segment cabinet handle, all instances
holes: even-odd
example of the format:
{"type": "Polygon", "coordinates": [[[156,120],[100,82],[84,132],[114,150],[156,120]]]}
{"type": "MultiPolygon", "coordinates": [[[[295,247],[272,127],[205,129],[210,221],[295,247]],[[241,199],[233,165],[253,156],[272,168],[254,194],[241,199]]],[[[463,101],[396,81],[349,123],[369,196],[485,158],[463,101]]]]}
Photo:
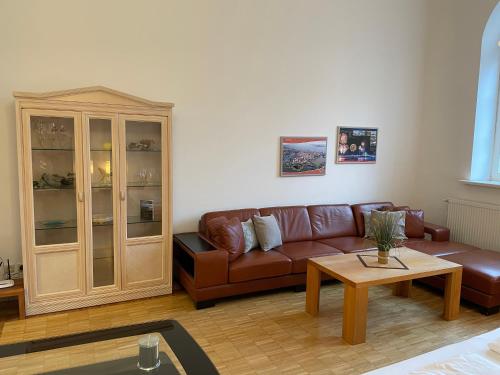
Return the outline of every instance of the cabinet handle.
{"type": "Polygon", "coordinates": [[[125,201],[125,192],[121,191],[120,194],[120,199],[123,201],[125,201]]]}
{"type": "Polygon", "coordinates": [[[78,195],[78,199],[80,202],[84,202],[84,194],[83,192],[79,192],[78,195]]]}

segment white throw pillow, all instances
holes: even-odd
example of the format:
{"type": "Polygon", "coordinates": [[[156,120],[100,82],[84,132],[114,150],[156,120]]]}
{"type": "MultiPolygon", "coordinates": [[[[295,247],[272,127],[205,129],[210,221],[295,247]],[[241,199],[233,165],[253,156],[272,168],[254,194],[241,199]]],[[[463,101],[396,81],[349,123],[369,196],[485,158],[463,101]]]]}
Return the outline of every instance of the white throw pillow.
{"type": "Polygon", "coordinates": [[[258,241],[257,236],[255,232],[254,225],[252,219],[249,219],[245,222],[241,223],[243,231],[244,237],[245,246],[244,253],[248,252],[253,249],[257,248],[259,244],[258,241]]]}

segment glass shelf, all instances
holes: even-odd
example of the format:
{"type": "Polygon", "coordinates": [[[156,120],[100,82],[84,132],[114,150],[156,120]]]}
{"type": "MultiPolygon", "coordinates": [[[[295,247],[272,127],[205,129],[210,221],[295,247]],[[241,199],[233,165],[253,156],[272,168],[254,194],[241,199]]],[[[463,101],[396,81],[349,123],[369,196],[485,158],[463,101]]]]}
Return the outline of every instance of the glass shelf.
{"type": "MultiPolygon", "coordinates": [[[[127,224],[139,224],[156,223],[161,222],[161,219],[155,219],[149,220],[143,219],[139,216],[129,216],[127,219],[127,224]]],[[[113,221],[108,221],[110,222],[100,223],[92,223],[93,226],[108,226],[113,225],[113,221]]]]}
{"type": "MultiPolygon", "coordinates": [[[[34,191],[50,191],[71,190],[75,190],[75,186],[70,186],[68,187],[49,187],[37,188],[33,188],[34,191]]],[[[140,184],[132,183],[127,185],[128,188],[160,188],[163,186],[160,184],[140,184]]],[[[91,189],[112,189],[112,185],[95,185],[91,187],[93,188],[91,189]]]]}
{"type": "Polygon", "coordinates": [[[128,188],[140,188],[149,187],[153,187],[157,188],[162,187],[162,185],[158,183],[146,184],[136,183],[132,182],[127,185],[128,188]]]}
{"type": "Polygon", "coordinates": [[[66,187],[47,187],[37,188],[33,188],[33,191],[53,191],[70,190],[75,190],[75,187],[73,186],[70,186],[66,187]]]}
{"type": "MultiPolygon", "coordinates": [[[[160,184],[140,184],[132,183],[127,185],[128,188],[136,188],[153,187],[160,188],[163,186],[160,184]]],[[[91,187],[93,188],[91,189],[111,189],[112,187],[112,185],[95,185],[91,187]]]]}
{"type": "Polygon", "coordinates": [[[92,222],[92,226],[96,227],[101,226],[109,226],[113,225],[113,221],[109,221],[105,222],[92,222]]]}
{"type": "Polygon", "coordinates": [[[91,152],[110,152],[113,150],[111,149],[90,149],[91,152]]]}
{"type": "Polygon", "coordinates": [[[35,151],[72,151],[70,152],[76,151],[72,148],[33,148],[30,150],[35,151]]]}
{"type": "Polygon", "coordinates": [[[43,230],[64,229],[73,229],[77,228],[77,220],[75,219],[73,220],[54,220],[50,221],[50,220],[45,221],[35,222],[35,230],[43,230]]]}
{"type": "Polygon", "coordinates": [[[139,150],[127,149],[127,152],[144,152],[157,153],[161,153],[161,150],[139,150]]]}
{"type": "Polygon", "coordinates": [[[153,223],[157,223],[161,222],[161,219],[159,218],[155,218],[151,220],[147,220],[143,219],[139,216],[128,216],[127,220],[127,224],[140,224],[153,223]]]}
{"type": "MultiPolygon", "coordinates": [[[[36,222],[35,225],[35,230],[45,230],[68,229],[73,229],[77,228],[77,220],[53,220],[54,224],[46,224],[50,221],[36,222]]],[[[129,216],[127,220],[127,224],[138,224],[157,223],[161,222],[161,219],[157,219],[147,220],[143,219],[139,216],[129,216]]],[[[102,223],[92,223],[92,226],[109,226],[113,225],[113,221],[102,223]]]]}

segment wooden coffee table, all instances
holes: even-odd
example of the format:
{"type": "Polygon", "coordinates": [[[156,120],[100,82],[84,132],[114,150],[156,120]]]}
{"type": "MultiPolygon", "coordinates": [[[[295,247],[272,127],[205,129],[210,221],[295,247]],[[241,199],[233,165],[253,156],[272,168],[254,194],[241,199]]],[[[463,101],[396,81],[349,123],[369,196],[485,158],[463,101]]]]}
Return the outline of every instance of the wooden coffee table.
{"type": "MultiPolygon", "coordinates": [[[[368,268],[363,265],[357,255],[371,255],[363,258],[368,265],[378,266],[376,255],[378,251],[369,251],[360,253],[320,257],[309,259],[307,267],[306,310],[310,315],[317,315],[319,308],[319,297],[322,272],[344,283],[343,335],[345,341],[353,345],[365,342],[366,334],[368,294],[368,287],[377,285],[394,284],[394,295],[406,297],[410,296],[411,283],[413,279],[445,274],[446,280],[443,319],[448,320],[458,319],[459,312],[462,270],[461,265],[403,247],[396,249],[395,253],[408,269],[368,268]]],[[[402,267],[396,260],[391,258],[389,266],[394,267],[402,267]]]]}

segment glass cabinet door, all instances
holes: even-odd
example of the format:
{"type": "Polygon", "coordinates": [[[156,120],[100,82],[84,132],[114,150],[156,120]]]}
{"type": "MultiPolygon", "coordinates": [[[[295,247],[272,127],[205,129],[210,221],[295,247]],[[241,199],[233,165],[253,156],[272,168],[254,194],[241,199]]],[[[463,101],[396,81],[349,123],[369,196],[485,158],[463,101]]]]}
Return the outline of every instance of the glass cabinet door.
{"type": "Polygon", "coordinates": [[[79,113],[47,110],[23,110],[23,156],[25,180],[32,186],[23,185],[21,194],[26,194],[27,236],[28,250],[31,254],[30,261],[27,265],[27,271],[37,276],[29,279],[30,297],[33,300],[47,296],[78,295],[84,292],[84,253],[83,249],[85,242],[84,217],[85,213],[84,204],[81,145],[82,141],[81,117],[79,113]]]}
{"type": "Polygon", "coordinates": [[[34,240],[34,246],[78,243],[78,226],[76,182],[75,127],[75,119],[71,117],[64,117],[29,115],[31,150],[31,166],[33,182],[34,240]]]}
{"type": "Polygon", "coordinates": [[[90,289],[115,285],[117,279],[116,274],[118,270],[116,253],[117,245],[116,224],[115,183],[116,175],[114,171],[117,166],[116,147],[114,147],[116,120],[112,117],[85,115],[85,122],[87,126],[88,141],[86,147],[88,156],[86,157],[87,187],[90,197],[87,208],[90,213],[87,218],[92,222],[88,224],[89,232],[88,255],[89,269],[92,273],[90,289]]]}
{"type": "Polygon", "coordinates": [[[127,238],[158,236],[162,235],[162,121],[152,121],[125,119],[126,176],[126,184],[127,238]]]}

